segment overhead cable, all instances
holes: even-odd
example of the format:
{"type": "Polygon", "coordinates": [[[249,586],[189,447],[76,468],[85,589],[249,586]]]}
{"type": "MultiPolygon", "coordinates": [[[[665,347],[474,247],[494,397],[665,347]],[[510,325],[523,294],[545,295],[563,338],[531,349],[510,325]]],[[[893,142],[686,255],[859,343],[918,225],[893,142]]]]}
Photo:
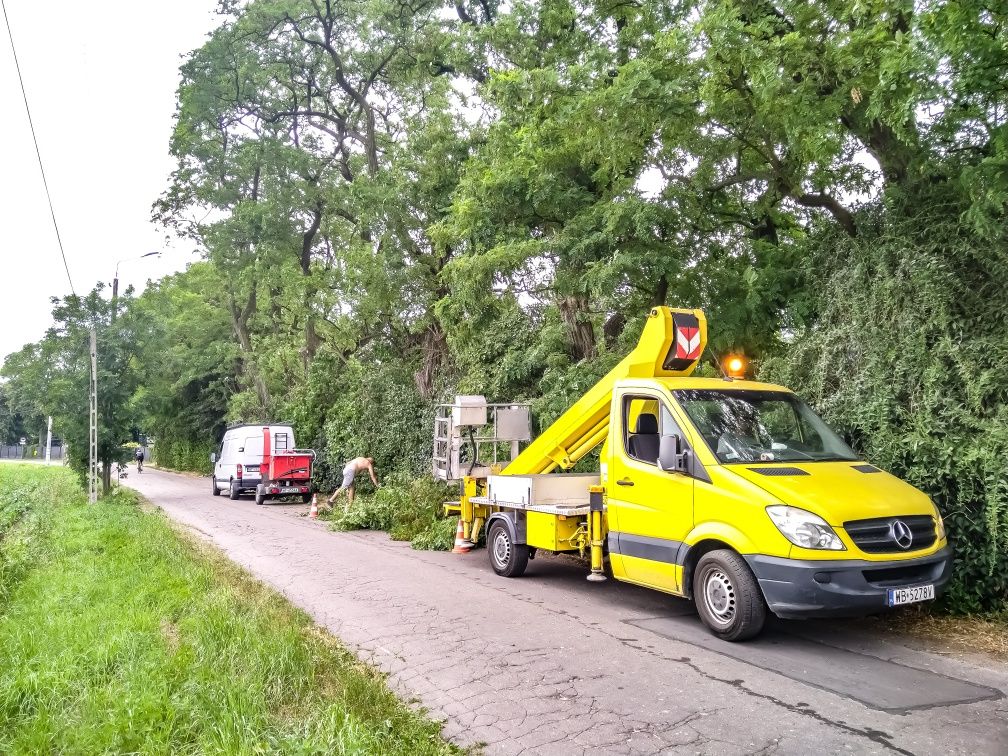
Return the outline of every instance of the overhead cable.
{"type": "Polygon", "coordinates": [[[76,296],[65,254],[58,225],[56,218],[36,135],[19,63],[4,0],[0,0],[7,29],[11,48],[28,118],[40,170],[59,247],[72,293],[76,296]]]}

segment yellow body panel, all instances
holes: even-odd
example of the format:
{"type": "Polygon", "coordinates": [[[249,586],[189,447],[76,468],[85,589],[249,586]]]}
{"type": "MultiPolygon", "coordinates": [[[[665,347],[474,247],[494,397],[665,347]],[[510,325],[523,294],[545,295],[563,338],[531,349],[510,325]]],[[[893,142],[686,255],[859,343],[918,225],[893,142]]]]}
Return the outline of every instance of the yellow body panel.
{"type": "Polygon", "coordinates": [[[684,595],[681,588],[683,569],[680,565],[669,564],[630,556],[611,555],[610,560],[612,573],[616,579],[679,596],[684,595]]]}
{"type": "Polygon", "coordinates": [[[566,517],[543,512],[528,511],[526,522],[526,544],[532,547],[546,549],[552,551],[561,551],[574,550],[578,547],[572,540],[578,528],[580,521],[577,517],[566,517]]]}

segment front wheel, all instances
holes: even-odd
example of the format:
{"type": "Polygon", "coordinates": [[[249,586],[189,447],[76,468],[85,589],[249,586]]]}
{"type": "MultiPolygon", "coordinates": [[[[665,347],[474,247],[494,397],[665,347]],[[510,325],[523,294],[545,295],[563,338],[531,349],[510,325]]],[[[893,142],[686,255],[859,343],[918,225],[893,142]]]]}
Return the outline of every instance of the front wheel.
{"type": "Polygon", "coordinates": [[[211,474],[212,488],[212,496],[219,496],[221,492],[217,484],[217,481],[213,473],[211,474]]]}
{"type": "Polygon", "coordinates": [[[762,630],[766,617],[766,608],[761,591],[755,578],[745,561],[734,551],[722,549],[709,552],[701,557],[694,573],[693,586],[693,598],[701,619],[714,635],[728,641],[739,641],[754,637],[762,630]]]}
{"type": "Polygon", "coordinates": [[[515,544],[507,527],[502,521],[495,521],[489,531],[487,538],[487,546],[492,567],[497,574],[506,577],[518,577],[524,573],[529,559],[529,550],[526,544],[515,544]]]}

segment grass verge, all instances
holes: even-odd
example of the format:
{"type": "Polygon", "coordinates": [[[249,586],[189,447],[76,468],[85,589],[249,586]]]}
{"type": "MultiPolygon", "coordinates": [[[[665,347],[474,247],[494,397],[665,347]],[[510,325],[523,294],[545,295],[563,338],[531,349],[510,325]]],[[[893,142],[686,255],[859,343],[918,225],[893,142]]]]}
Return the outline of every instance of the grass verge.
{"type": "Polygon", "coordinates": [[[440,737],[440,726],[409,708],[392,694],[380,673],[362,663],[303,614],[216,553],[176,533],[162,515],[141,513],[134,494],[122,489],[92,507],[69,470],[28,465],[3,465],[0,476],[0,630],[0,753],[71,753],[134,752],[153,753],[446,754],[458,751],[440,737]]]}

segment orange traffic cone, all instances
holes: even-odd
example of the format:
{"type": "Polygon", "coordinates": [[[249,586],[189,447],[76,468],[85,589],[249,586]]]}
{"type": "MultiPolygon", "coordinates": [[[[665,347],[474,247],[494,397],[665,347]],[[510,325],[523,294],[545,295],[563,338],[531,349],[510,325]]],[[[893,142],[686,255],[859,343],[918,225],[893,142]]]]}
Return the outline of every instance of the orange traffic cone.
{"type": "Polygon", "coordinates": [[[309,515],[310,519],[317,519],[318,515],[317,494],[313,494],[311,503],[311,507],[309,515]]]}
{"type": "Polygon", "coordinates": [[[471,543],[465,540],[463,523],[460,517],[456,532],[456,536],[454,544],[453,553],[461,554],[468,553],[472,547],[471,543]]]}

